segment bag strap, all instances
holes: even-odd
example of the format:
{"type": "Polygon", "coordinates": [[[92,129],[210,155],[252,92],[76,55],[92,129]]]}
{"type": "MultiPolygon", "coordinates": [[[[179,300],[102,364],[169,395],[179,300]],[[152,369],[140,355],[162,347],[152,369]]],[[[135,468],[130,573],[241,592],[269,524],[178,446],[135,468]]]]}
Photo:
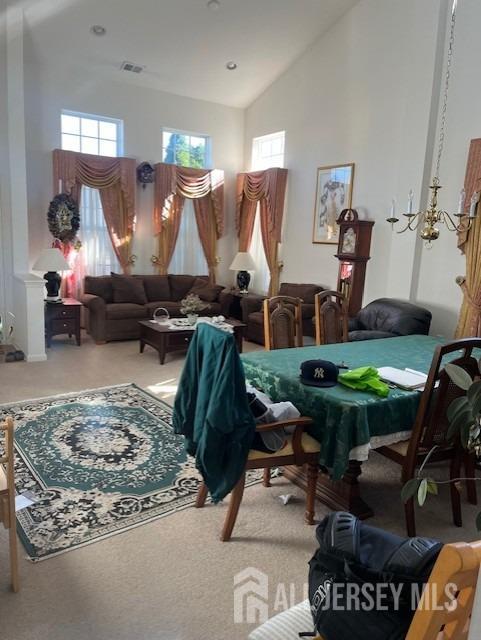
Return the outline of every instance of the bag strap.
{"type": "Polygon", "coordinates": [[[383,570],[388,573],[401,573],[409,575],[419,576],[426,567],[438,554],[443,544],[437,541],[425,538],[417,537],[406,539],[391,555],[384,565],[383,570]]]}
{"type": "Polygon", "coordinates": [[[360,536],[359,521],[357,517],[350,513],[346,512],[335,512],[329,515],[327,524],[324,531],[323,540],[326,551],[332,551],[341,555],[345,558],[356,561],[359,559],[360,543],[360,536]]]}

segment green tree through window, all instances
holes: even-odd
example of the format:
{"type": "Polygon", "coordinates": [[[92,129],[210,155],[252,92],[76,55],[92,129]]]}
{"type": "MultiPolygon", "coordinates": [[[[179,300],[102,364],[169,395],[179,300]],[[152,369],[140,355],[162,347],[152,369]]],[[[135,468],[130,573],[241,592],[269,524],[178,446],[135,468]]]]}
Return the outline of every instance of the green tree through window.
{"type": "Polygon", "coordinates": [[[165,162],[187,167],[200,168],[205,168],[207,163],[206,155],[207,137],[195,136],[185,134],[163,131],[163,145],[164,147],[163,160],[165,162]]]}

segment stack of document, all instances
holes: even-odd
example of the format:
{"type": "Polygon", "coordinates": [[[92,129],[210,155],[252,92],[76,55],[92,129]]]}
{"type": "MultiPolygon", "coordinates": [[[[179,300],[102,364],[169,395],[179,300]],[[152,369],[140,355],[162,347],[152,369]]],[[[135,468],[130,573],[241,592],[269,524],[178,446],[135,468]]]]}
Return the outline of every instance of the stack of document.
{"type": "Polygon", "coordinates": [[[401,389],[412,390],[418,389],[424,387],[427,379],[427,375],[421,372],[407,368],[405,369],[400,369],[392,367],[382,367],[378,369],[380,378],[385,382],[393,384],[401,389]]]}

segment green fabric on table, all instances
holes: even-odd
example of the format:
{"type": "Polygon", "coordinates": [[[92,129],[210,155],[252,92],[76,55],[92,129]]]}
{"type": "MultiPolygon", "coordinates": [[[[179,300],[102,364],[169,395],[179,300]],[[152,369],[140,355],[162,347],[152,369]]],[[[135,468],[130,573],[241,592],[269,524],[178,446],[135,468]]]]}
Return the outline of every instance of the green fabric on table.
{"type": "Polygon", "coordinates": [[[378,371],[375,367],[365,366],[350,370],[344,373],[340,373],[338,377],[338,381],[351,389],[374,393],[381,397],[387,397],[389,393],[389,386],[384,382],[380,380],[378,371]]]}
{"type": "Polygon", "coordinates": [[[334,478],[339,479],[347,469],[350,451],[355,447],[368,444],[372,437],[386,435],[412,429],[421,393],[391,388],[387,397],[381,398],[372,393],[350,389],[340,384],[329,388],[310,387],[302,384],[299,378],[300,366],[303,361],[311,359],[324,359],[338,364],[343,363],[351,369],[367,365],[376,367],[391,366],[403,369],[407,367],[428,373],[435,347],[445,340],[420,334],[393,338],[249,353],[241,355],[247,380],[254,386],[265,392],[275,401],[291,400],[302,414],[312,417],[315,423],[309,432],[321,442],[320,463],[329,468],[334,478]]]}

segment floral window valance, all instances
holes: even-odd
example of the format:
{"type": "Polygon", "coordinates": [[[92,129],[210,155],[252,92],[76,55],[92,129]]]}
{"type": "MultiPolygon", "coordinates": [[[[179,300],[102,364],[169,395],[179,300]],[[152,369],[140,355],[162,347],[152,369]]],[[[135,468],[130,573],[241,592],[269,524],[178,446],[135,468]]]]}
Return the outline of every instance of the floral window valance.
{"type": "Polygon", "coordinates": [[[169,217],[174,196],[192,199],[199,199],[210,195],[216,226],[217,237],[221,237],[224,232],[224,172],[220,170],[211,170],[188,168],[166,163],[156,163],[155,169],[154,233],[159,234],[162,230],[164,221],[169,217]]]}

